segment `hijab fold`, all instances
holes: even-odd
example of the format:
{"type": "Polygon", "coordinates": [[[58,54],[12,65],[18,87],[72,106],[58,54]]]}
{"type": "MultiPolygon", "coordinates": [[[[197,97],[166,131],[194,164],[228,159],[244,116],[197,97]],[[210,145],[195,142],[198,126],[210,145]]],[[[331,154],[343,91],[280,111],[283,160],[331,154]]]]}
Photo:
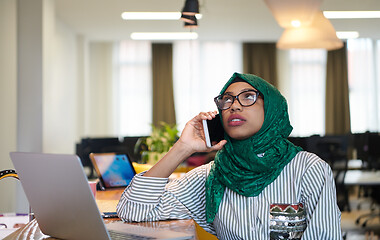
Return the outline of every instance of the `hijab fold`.
{"type": "Polygon", "coordinates": [[[295,156],[302,149],[294,145],[286,139],[290,134],[293,128],[290,124],[286,100],[276,88],[258,76],[247,74],[234,73],[233,75],[221,90],[220,94],[224,93],[230,84],[232,84],[236,78],[242,79],[260,92],[264,99],[264,122],[260,130],[254,135],[249,138],[242,140],[237,140],[230,138],[226,133],[225,136],[227,142],[223,149],[217,152],[214,162],[206,182],[206,214],[207,222],[211,223],[214,219],[223,198],[224,192],[226,187],[239,194],[248,197],[258,196],[262,191],[278,177],[283,169],[295,156]]]}

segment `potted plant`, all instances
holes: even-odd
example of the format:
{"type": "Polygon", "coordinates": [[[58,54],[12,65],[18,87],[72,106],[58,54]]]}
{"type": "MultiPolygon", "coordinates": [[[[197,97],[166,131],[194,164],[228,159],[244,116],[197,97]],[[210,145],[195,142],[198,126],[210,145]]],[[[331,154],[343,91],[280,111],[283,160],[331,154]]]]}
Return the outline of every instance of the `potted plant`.
{"type": "Polygon", "coordinates": [[[150,136],[145,138],[140,139],[136,144],[135,149],[142,149],[141,156],[142,154],[142,162],[149,164],[154,164],[164,156],[179,138],[178,134],[179,132],[176,125],[172,125],[164,122],[160,122],[160,126],[158,127],[152,125],[152,132],[150,136]]]}

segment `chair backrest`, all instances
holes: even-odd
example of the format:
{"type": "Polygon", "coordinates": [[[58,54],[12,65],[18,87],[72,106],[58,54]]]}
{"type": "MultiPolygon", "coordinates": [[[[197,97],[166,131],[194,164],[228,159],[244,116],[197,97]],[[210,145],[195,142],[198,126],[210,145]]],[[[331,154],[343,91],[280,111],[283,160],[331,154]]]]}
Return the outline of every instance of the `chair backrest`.
{"type": "Polygon", "coordinates": [[[368,153],[370,164],[373,169],[380,169],[380,133],[370,133],[368,137],[368,153]]]}
{"type": "Polygon", "coordinates": [[[316,147],[317,151],[316,154],[318,155],[330,165],[333,170],[346,170],[348,163],[348,157],[349,135],[330,135],[332,136],[327,135],[320,138],[316,143],[316,147]]]}
{"type": "Polygon", "coordinates": [[[357,158],[362,160],[364,164],[365,167],[369,169],[380,169],[380,133],[366,132],[364,133],[353,134],[354,141],[353,146],[356,150],[357,154],[357,158]]]}

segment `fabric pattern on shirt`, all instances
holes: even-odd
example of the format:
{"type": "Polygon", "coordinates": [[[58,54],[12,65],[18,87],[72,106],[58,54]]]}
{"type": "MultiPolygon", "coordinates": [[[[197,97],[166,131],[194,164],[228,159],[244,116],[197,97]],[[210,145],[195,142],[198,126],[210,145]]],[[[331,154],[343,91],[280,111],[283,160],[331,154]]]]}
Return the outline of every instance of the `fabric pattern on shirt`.
{"type": "Polygon", "coordinates": [[[269,185],[256,197],[245,197],[233,191],[226,189],[218,212],[212,224],[206,223],[205,208],[205,181],[213,162],[199,167],[187,173],[184,177],[169,182],[167,178],[143,177],[143,173],[136,175],[122,195],[116,210],[123,221],[152,221],[174,219],[193,219],[208,232],[215,235],[220,239],[269,239],[270,231],[270,207],[272,203],[295,204],[302,203],[306,211],[307,227],[301,239],[320,239],[329,240],[342,239],[340,223],[340,212],[336,203],[336,194],[332,171],[328,164],[314,154],[306,152],[299,152],[295,157],[283,170],[276,180],[269,185]]]}

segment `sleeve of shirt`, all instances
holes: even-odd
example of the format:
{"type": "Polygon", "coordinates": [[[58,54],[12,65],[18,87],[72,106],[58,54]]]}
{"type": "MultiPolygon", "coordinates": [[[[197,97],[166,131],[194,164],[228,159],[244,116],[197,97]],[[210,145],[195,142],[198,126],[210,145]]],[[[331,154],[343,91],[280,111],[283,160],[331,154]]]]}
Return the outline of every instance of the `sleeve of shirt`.
{"type": "Polygon", "coordinates": [[[209,164],[199,167],[185,174],[185,176],[168,182],[168,178],[144,177],[142,173],[135,176],[128,187],[124,191],[117,206],[117,211],[120,218],[124,221],[153,221],[175,219],[193,219],[208,232],[215,234],[215,231],[212,225],[206,222],[205,211],[205,182],[207,175],[207,171],[209,164]]]}
{"type": "Polygon", "coordinates": [[[336,240],[342,239],[341,226],[341,213],[337,205],[335,184],[330,166],[325,161],[318,161],[311,166],[306,172],[303,177],[302,187],[304,194],[303,193],[307,213],[308,225],[303,235],[302,239],[313,239],[336,240]]]}

